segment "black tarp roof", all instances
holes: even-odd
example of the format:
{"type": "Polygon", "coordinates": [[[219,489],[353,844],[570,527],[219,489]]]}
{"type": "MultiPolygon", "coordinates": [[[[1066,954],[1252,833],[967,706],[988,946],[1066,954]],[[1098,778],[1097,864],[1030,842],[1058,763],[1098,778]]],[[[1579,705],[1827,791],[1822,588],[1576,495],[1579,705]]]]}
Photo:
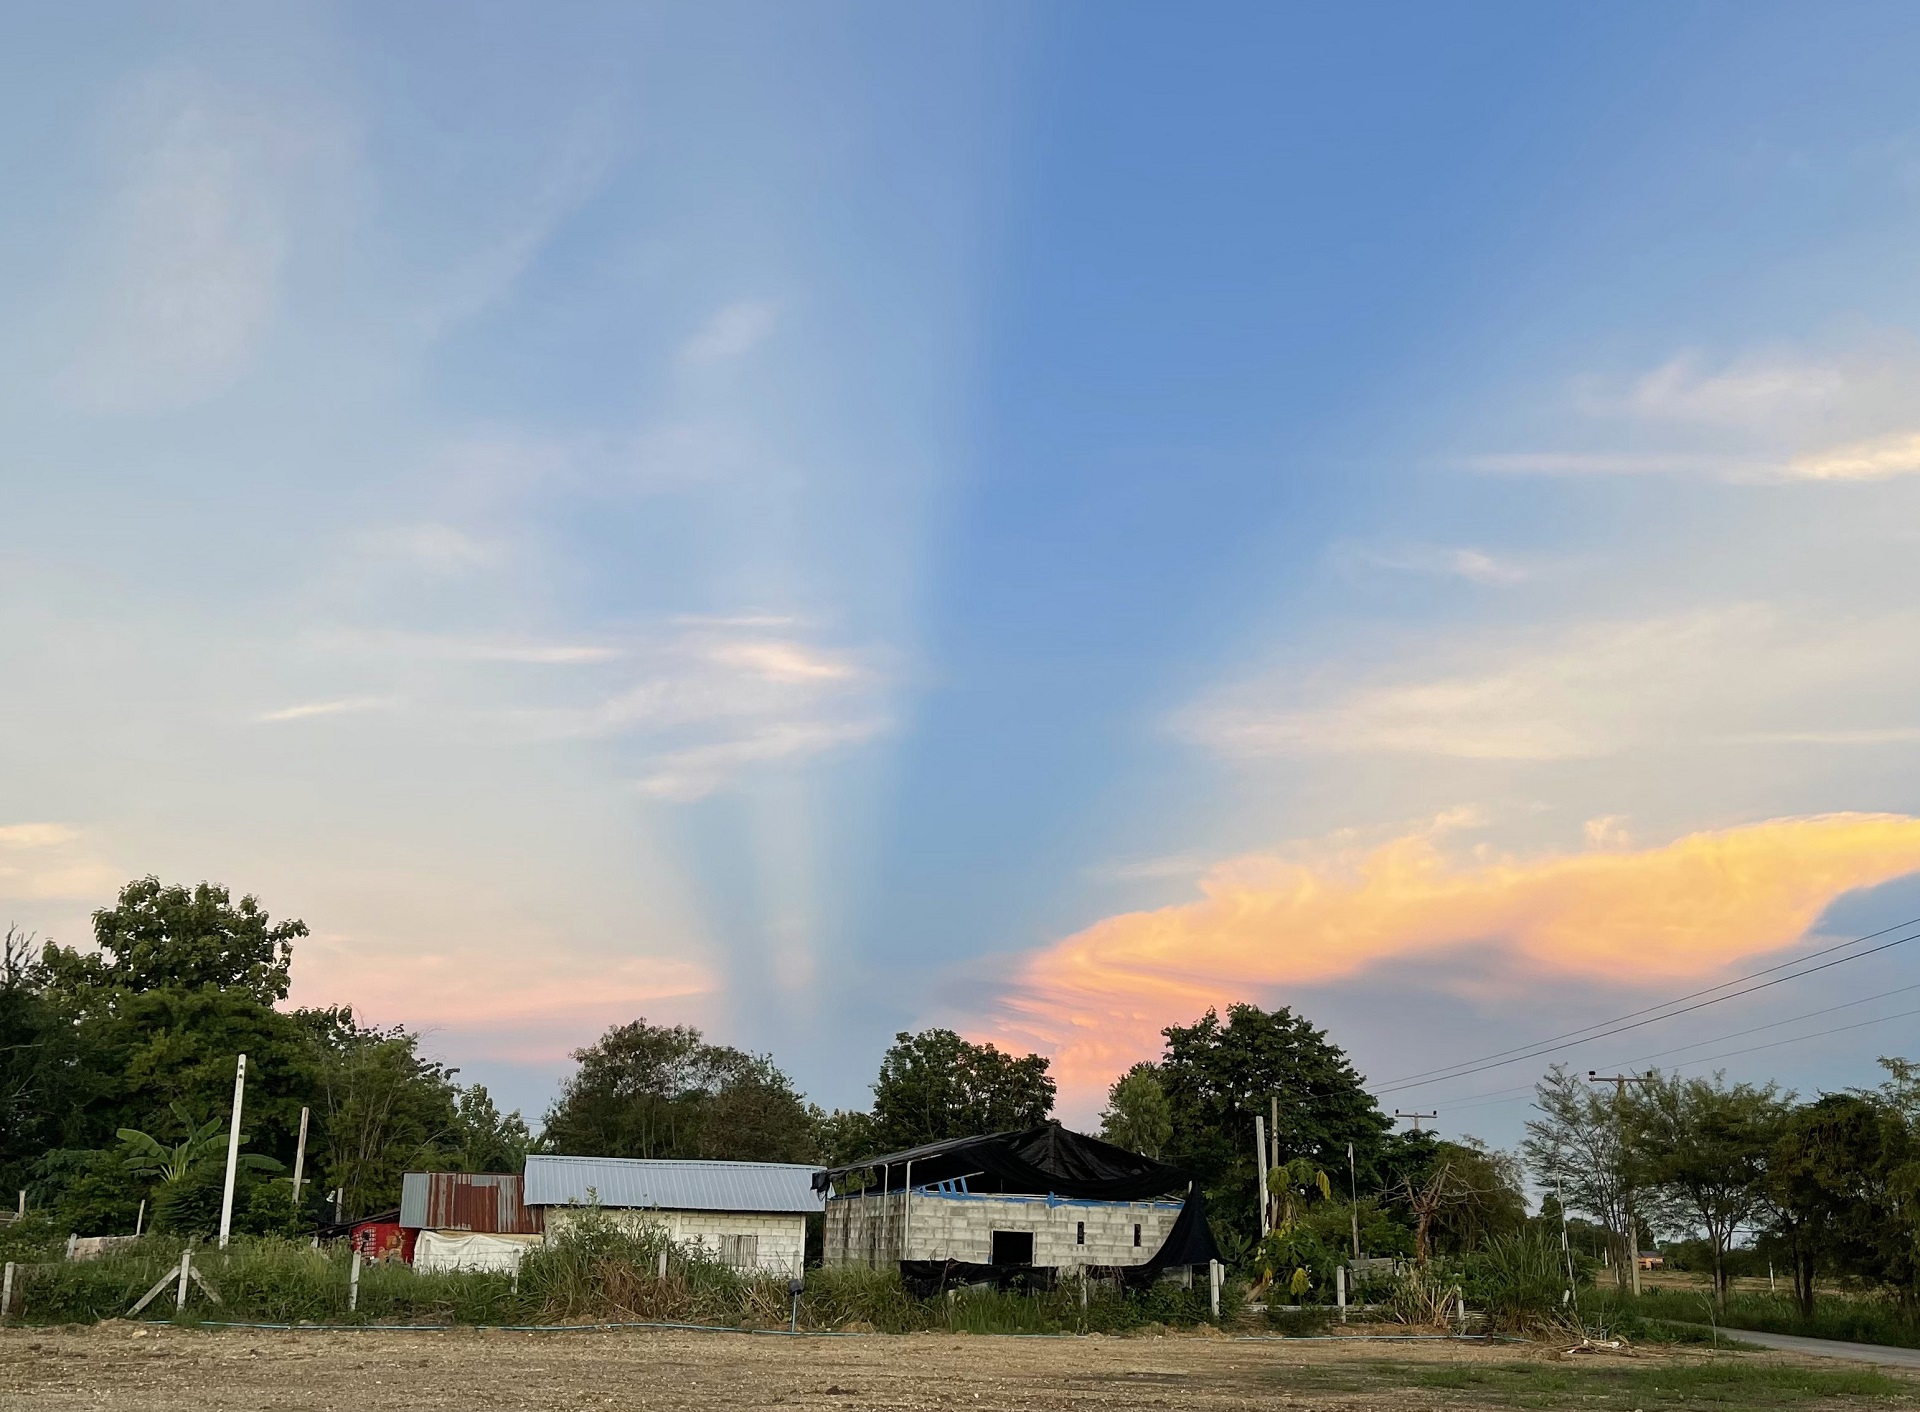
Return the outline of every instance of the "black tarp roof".
{"type": "Polygon", "coordinates": [[[1142,1200],[1185,1192],[1192,1178],[1182,1169],[1065,1128],[1053,1120],[1027,1130],[953,1139],[874,1157],[818,1173],[813,1180],[816,1190],[826,1190],[834,1179],[856,1173],[873,1172],[873,1184],[898,1189],[907,1185],[907,1166],[911,1162],[913,1187],[965,1179],[969,1190],[984,1193],[1012,1193],[1100,1200],[1142,1200]]]}

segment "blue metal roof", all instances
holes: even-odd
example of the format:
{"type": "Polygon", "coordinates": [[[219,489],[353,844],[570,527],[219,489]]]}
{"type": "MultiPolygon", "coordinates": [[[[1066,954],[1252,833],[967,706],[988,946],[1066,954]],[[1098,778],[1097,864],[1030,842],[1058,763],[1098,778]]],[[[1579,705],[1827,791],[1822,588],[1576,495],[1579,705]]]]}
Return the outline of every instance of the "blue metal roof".
{"type": "Polygon", "coordinates": [[[669,1159],[630,1159],[529,1155],[525,1164],[523,1200],[528,1207],[599,1204],[604,1207],[775,1213],[817,1213],[824,1209],[822,1196],[812,1185],[816,1167],[810,1165],[669,1159]]]}

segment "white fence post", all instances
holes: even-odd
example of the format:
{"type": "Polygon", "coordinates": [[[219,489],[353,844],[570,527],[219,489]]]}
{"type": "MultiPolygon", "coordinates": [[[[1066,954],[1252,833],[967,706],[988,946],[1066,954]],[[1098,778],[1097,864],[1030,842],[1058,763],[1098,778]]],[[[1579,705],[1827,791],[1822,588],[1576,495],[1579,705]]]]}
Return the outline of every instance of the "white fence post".
{"type": "Polygon", "coordinates": [[[191,1247],[183,1251],[179,1268],[176,1295],[176,1311],[183,1309],[187,1298],[191,1261],[191,1247]]]}
{"type": "Polygon", "coordinates": [[[1347,1286],[1347,1265],[1336,1265],[1336,1297],[1339,1321],[1343,1323],[1347,1322],[1347,1307],[1348,1303],[1347,1286]]]}
{"type": "Polygon", "coordinates": [[[349,1313],[357,1311],[357,1299],[361,1268],[361,1253],[356,1245],[351,1256],[349,1287],[349,1313]]]}
{"type": "Polygon", "coordinates": [[[1217,1320],[1220,1314],[1220,1301],[1222,1281],[1222,1267],[1218,1260],[1209,1260],[1210,1305],[1213,1318],[1217,1320]]]}
{"type": "Polygon", "coordinates": [[[12,1296],[16,1266],[14,1261],[5,1262],[4,1274],[0,1276],[0,1322],[4,1322],[11,1312],[12,1296]]]}

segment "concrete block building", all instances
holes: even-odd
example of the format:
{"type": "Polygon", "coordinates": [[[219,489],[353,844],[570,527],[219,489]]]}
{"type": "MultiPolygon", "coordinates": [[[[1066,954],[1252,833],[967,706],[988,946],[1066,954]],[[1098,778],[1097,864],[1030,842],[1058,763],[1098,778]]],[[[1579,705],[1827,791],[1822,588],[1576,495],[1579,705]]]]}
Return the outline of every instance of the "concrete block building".
{"type": "Polygon", "coordinates": [[[548,1241],[556,1239],[575,1221],[591,1218],[659,1229],[674,1245],[700,1250],[736,1268],[772,1275],[800,1276],[804,1265],[806,1217],[820,1212],[824,1202],[812,1183],[818,1169],[808,1165],[665,1159],[622,1159],[535,1155],[527,1157],[524,1172],[524,1203],[539,1212],[548,1241]]]}
{"type": "Polygon", "coordinates": [[[822,1173],[816,1180],[825,1197],[823,1260],[826,1265],[894,1266],[920,1279],[942,1272],[997,1280],[1021,1271],[1108,1271],[1199,1264],[1217,1256],[1191,1181],[1179,1169],[1049,1123],[1030,1130],[958,1139],[880,1156],[822,1173]]]}

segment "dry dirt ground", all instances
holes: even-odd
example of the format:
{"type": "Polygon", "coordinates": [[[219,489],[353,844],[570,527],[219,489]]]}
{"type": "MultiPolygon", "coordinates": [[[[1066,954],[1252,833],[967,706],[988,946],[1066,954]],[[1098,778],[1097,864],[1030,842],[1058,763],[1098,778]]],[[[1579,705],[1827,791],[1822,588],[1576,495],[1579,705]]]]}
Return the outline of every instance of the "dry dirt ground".
{"type": "Polygon", "coordinates": [[[95,1328],[0,1330],[0,1409],[42,1412],[227,1412],[227,1408],[383,1412],[387,1409],[505,1410],[785,1408],[806,1409],[952,1409],[992,1412],[1150,1408],[1182,1409],[1571,1407],[1612,1409],[1774,1406],[1801,1408],[1920,1407],[1920,1381],[1896,1377],[1871,1387],[1840,1387],[1832,1365],[1778,1355],[1643,1351],[1638,1358],[1556,1358],[1554,1350],[1507,1345],[1258,1342],[1199,1337],[1051,1339],[931,1335],[810,1338],[646,1331],[521,1334],[491,1331],[334,1333],[180,1329],[109,1323],[95,1328]],[[1711,1381],[1731,1371],[1768,1381],[1731,1387],[1711,1381]],[[1802,1386],[1773,1388],[1776,1375],[1802,1386]]]}

